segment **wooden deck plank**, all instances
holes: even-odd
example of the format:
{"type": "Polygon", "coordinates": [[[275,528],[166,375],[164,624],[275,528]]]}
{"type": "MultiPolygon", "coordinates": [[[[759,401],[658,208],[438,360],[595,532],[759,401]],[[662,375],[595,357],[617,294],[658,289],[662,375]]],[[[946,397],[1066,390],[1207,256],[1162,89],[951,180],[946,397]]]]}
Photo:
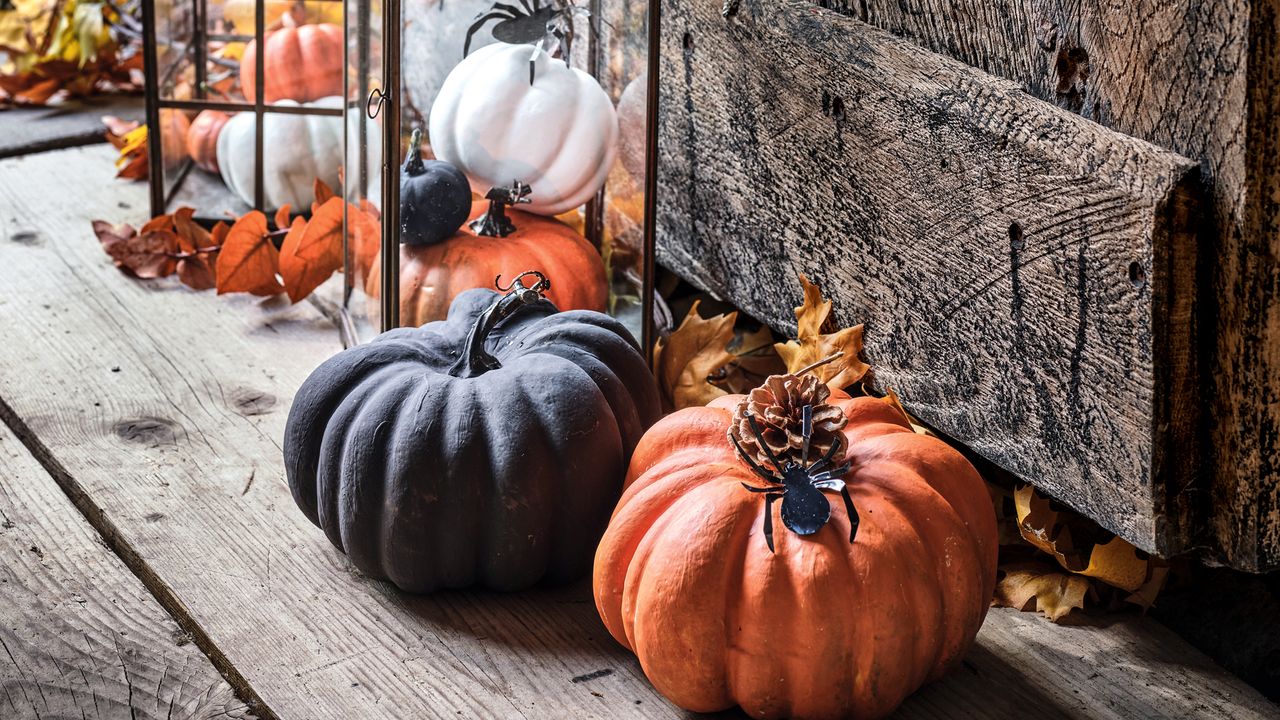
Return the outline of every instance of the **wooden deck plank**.
{"type": "Polygon", "coordinates": [[[143,99],[141,95],[106,95],[71,101],[59,106],[41,107],[20,107],[0,110],[0,158],[13,157],[49,150],[104,142],[105,128],[100,120],[103,115],[114,115],[126,120],[144,121],[143,99]]]}
{"type": "Polygon", "coordinates": [[[63,717],[146,720],[169,718],[248,718],[248,710],[211,663],[102,540],[55,483],[8,428],[0,424],[0,651],[0,717],[11,719],[63,717]]]}
{"type": "MultiPolygon", "coordinates": [[[[233,667],[243,695],[262,699],[264,716],[284,718],[354,718],[371,717],[668,718],[685,716],[653,692],[630,655],[614,644],[598,621],[586,586],[516,595],[449,593],[416,598],[360,576],[296,510],[284,484],[278,449],[290,397],[314,364],[337,348],[336,335],[312,309],[193,293],[166,281],[130,281],[111,266],[89,233],[89,217],[121,220],[117,201],[143,207],[141,186],[111,184],[108,148],[83,148],[0,163],[0,262],[0,328],[0,395],[6,415],[85,512],[109,536],[155,595],[198,630],[194,637],[206,653],[233,667]],[[79,170],[71,180],[54,171],[70,164],[79,170]],[[76,211],[65,210],[68,195],[79,198],[76,211]],[[612,672],[594,679],[573,681],[601,670],[612,672]]],[[[1023,718],[1031,707],[1042,717],[1279,717],[1272,705],[1154,623],[1127,616],[1106,626],[1059,627],[1027,614],[993,610],[966,667],[909,700],[900,717],[934,720],[955,717],[1023,718]]]]}

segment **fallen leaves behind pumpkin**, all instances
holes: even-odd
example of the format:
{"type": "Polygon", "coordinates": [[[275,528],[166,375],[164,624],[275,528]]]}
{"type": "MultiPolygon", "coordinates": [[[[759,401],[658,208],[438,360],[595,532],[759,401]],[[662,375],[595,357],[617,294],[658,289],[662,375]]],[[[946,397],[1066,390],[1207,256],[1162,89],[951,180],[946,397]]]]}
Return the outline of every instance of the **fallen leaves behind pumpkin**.
{"type": "Polygon", "coordinates": [[[1167,577],[1168,567],[1165,562],[1142,553],[1130,543],[1105,531],[1089,520],[1058,506],[1029,485],[1012,492],[1014,512],[1013,522],[1019,537],[1040,553],[1035,559],[1038,565],[1029,565],[1018,558],[1019,550],[1027,545],[1009,546],[1007,538],[1002,535],[1002,582],[1019,586],[997,591],[994,604],[1027,609],[1026,586],[1034,586],[1036,598],[1044,598],[1055,592],[1064,593],[1064,597],[1046,600],[1039,609],[1043,611],[1046,604],[1054,610],[1045,614],[1052,620],[1061,619],[1075,607],[1083,607],[1084,595],[1078,592],[1081,582],[1090,589],[1088,598],[1115,597],[1145,609],[1153,603],[1167,577]]]}
{"type": "Polygon", "coordinates": [[[711,374],[708,379],[711,384],[731,394],[744,394],[761,385],[770,375],[786,373],[786,368],[774,349],[774,336],[768,326],[761,325],[756,331],[736,333],[732,342],[728,345],[727,350],[733,357],[726,365],[711,374]]]}
{"type": "Polygon", "coordinates": [[[801,274],[800,279],[804,296],[802,305],[794,309],[797,320],[797,339],[773,346],[782,359],[788,372],[795,373],[839,353],[844,353],[839,359],[816,368],[812,371],[831,388],[844,389],[860,381],[871,368],[859,358],[863,345],[863,324],[837,330],[831,317],[832,301],[824,300],[818,287],[801,274]]]}
{"type": "Polygon", "coordinates": [[[703,319],[697,313],[699,302],[695,302],[679,327],[667,337],[658,341],[654,351],[654,366],[666,411],[670,411],[695,406],[702,406],[727,392],[708,381],[710,377],[720,372],[735,357],[727,348],[734,338],[734,324],[738,313],[721,314],[709,319],[703,319]]]}
{"type": "Polygon", "coordinates": [[[995,591],[994,604],[1024,611],[1037,610],[1056,623],[1074,610],[1083,608],[1086,596],[1092,592],[1089,581],[1080,576],[1055,570],[1049,562],[1033,560],[1003,565],[999,568],[999,577],[995,591]]]}

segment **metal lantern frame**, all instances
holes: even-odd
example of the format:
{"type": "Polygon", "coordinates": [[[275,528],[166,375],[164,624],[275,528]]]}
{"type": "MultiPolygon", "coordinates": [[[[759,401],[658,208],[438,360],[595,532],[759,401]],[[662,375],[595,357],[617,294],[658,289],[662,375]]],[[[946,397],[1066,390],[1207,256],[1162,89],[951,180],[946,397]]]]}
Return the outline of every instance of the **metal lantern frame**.
{"type": "MultiPolygon", "coordinates": [[[[191,158],[184,158],[172,184],[168,183],[162,144],[161,111],[167,109],[190,111],[214,110],[237,113],[253,113],[255,120],[254,181],[254,209],[265,212],[263,172],[265,118],[269,114],[306,115],[343,118],[343,107],[333,108],[273,105],[265,101],[265,77],[266,3],[262,0],[254,1],[255,29],[252,35],[240,33],[214,33],[209,31],[209,0],[191,0],[187,3],[175,3],[175,7],[190,7],[191,34],[189,38],[163,38],[166,48],[177,48],[175,57],[161,72],[160,41],[155,0],[142,0],[146,124],[153,131],[147,134],[151,214],[155,216],[164,214],[190,177],[194,162],[191,158]],[[256,54],[254,71],[256,92],[254,101],[239,102],[210,99],[207,86],[210,42],[245,42],[254,41],[260,50],[256,54]],[[162,91],[188,63],[195,69],[191,100],[183,100],[163,97],[162,91]]],[[[203,208],[197,208],[196,220],[208,226],[227,217],[202,213],[203,208]]],[[[342,4],[344,0],[309,0],[309,2],[342,4]]]]}
{"type": "MultiPolygon", "coordinates": [[[[399,265],[401,115],[401,22],[402,0],[382,0],[382,70],[379,87],[359,89],[369,117],[382,116],[381,147],[383,161],[381,182],[380,295],[381,331],[399,328],[399,265]]],[[[659,62],[660,0],[649,0],[647,8],[647,59],[646,133],[641,274],[641,346],[650,362],[656,337],[654,325],[654,250],[656,242],[656,213],[659,62]]],[[[595,247],[600,247],[604,226],[603,217],[607,188],[602,188],[585,208],[585,236],[595,247]]],[[[596,77],[603,62],[603,48],[593,33],[588,33],[587,72],[596,77]]],[[[367,43],[370,18],[370,0],[358,0],[358,42],[367,43]]],[[[603,0],[590,0],[588,8],[592,18],[600,16],[603,0]]],[[[366,66],[369,49],[365,43],[359,51],[361,65],[366,66]]],[[[367,143],[361,142],[361,173],[364,169],[367,143]]],[[[362,71],[359,75],[363,86],[368,75],[362,71]]],[[[358,123],[362,135],[365,131],[363,123],[358,123]]]]}

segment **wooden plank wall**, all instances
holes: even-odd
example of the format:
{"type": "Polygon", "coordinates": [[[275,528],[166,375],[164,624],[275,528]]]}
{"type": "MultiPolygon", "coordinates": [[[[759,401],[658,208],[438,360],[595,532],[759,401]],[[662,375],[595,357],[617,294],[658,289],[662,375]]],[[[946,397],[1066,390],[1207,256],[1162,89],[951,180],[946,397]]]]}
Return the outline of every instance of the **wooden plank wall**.
{"type": "Polygon", "coordinates": [[[924,419],[1093,517],[1146,550],[1165,554],[1180,550],[1186,511],[1177,504],[1192,463],[1195,398],[1191,283],[1195,267],[1193,163],[1178,155],[1110,130],[1021,92],[1015,84],[907,43],[860,22],[801,0],[742,0],[727,19],[712,3],[671,0],[663,4],[658,259],[695,282],[781,329],[795,326],[791,308],[800,303],[796,273],[807,273],[836,300],[840,321],[868,323],[867,351],[881,385],[893,385],[924,419]],[[1171,384],[1181,390],[1175,397],[1155,391],[1171,384]]]}
{"type": "Polygon", "coordinates": [[[1204,194],[1210,199],[1204,230],[1207,253],[1202,279],[1205,290],[1204,340],[1209,456],[1184,492],[1201,513],[1196,523],[1203,531],[1189,543],[1206,545],[1224,561],[1241,569],[1263,570],[1280,567],[1280,330],[1280,148],[1280,0],[1137,0],[1122,3],[1088,0],[836,0],[837,9],[928,48],[1016,82],[1025,91],[1109,127],[1181,153],[1200,163],[1204,194]]]}

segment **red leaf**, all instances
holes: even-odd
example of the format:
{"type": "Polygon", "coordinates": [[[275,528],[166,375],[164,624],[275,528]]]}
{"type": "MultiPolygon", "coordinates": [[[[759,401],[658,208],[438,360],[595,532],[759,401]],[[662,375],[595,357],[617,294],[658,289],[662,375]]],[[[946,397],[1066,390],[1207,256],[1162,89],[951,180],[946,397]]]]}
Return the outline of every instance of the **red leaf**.
{"type": "Polygon", "coordinates": [[[318,178],[316,178],[313,185],[315,198],[312,207],[312,215],[316,213],[319,207],[335,196],[334,192],[325,182],[318,178]]]}
{"type": "Polygon", "coordinates": [[[105,221],[95,220],[92,223],[93,230],[106,252],[111,256],[113,248],[137,235],[137,231],[129,224],[113,225],[105,221]]]}
{"type": "Polygon", "coordinates": [[[278,209],[274,219],[276,227],[280,229],[291,227],[290,217],[291,207],[289,204],[285,204],[278,209]]]}
{"type": "Polygon", "coordinates": [[[188,286],[197,290],[204,290],[216,287],[216,277],[215,272],[217,252],[202,252],[178,261],[177,268],[177,273],[181,281],[188,286]]]}
{"type": "Polygon", "coordinates": [[[49,79],[38,82],[25,89],[13,94],[13,98],[16,102],[21,104],[44,105],[61,87],[62,81],[56,78],[49,79]]]}
{"type": "Polygon", "coordinates": [[[118,172],[116,178],[131,180],[138,180],[147,179],[149,172],[148,155],[144,152],[134,157],[123,167],[118,172]]]}
{"type": "Polygon", "coordinates": [[[279,253],[268,236],[267,221],[263,212],[254,210],[238,219],[228,232],[216,262],[215,268],[218,294],[233,292],[247,292],[266,297],[277,294],[283,289],[276,276],[279,263],[279,253]]]}
{"type": "Polygon", "coordinates": [[[171,256],[177,249],[177,236],[167,229],[146,233],[140,233],[112,245],[106,249],[117,267],[139,278],[154,278],[167,276],[174,272],[177,263],[171,256]]]}
{"type": "Polygon", "coordinates": [[[342,235],[344,200],[332,196],[318,208],[309,222],[303,223],[295,221],[285,238],[280,255],[280,272],[291,301],[296,302],[306,297],[334,273],[343,267],[342,235]]]}
{"type": "Polygon", "coordinates": [[[193,220],[194,209],[188,207],[182,207],[173,213],[172,220],[173,226],[179,241],[179,247],[182,253],[194,253],[201,249],[210,247],[212,243],[210,233],[193,220]]]}

